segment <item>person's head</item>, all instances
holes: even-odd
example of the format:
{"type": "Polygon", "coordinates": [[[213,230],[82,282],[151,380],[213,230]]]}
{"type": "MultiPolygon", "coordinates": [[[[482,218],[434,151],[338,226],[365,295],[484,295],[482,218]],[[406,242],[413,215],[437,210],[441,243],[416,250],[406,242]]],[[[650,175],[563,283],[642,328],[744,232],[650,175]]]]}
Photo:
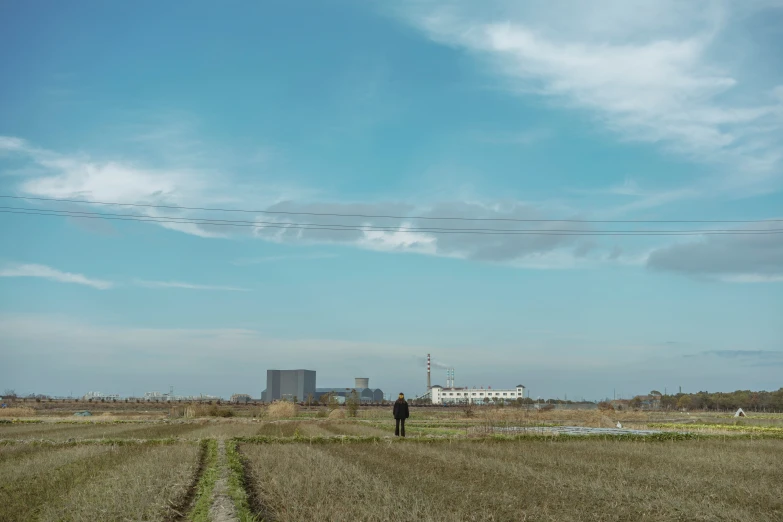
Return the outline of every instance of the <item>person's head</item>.
{"type": "Polygon", "coordinates": [[[405,398],[403,393],[399,393],[398,400],[404,400],[404,398],[405,398]]]}

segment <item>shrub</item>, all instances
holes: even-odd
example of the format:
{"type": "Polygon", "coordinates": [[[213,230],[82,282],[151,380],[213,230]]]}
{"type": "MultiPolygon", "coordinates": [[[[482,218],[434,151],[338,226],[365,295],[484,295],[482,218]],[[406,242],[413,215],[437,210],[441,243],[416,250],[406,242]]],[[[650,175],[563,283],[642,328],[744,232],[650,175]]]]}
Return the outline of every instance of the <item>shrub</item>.
{"type": "Polygon", "coordinates": [[[333,419],[341,419],[346,417],[345,412],[344,410],[340,409],[334,409],[328,414],[328,418],[333,419]]]}
{"type": "Polygon", "coordinates": [[[316,417],[320,418],[324,418],[328,417],[329,414],[327,410],[323,409],[319,409],[316,414],[316,417]]]}
{"type": "Polygon", "coordinates": [[[267,409],[267,416],[270,418],[287,418],[294,417],[297,415],[299,407],[293,403],[285,401],[274,401],[267,409]]]}
{"type": "Polygon", "coordinates": [[[360,401],[359,396],[356,390],[352,390],[346,402],[348,410],[348,416],[352,417],[356,417],[359,409],[360,401]]]}
{"type": "Polygon", "coordinates": [[[614,408],[610,402],[606,401],[602,401],[597,404],[599,410],[610,411],[614,411],[614,408]]]}

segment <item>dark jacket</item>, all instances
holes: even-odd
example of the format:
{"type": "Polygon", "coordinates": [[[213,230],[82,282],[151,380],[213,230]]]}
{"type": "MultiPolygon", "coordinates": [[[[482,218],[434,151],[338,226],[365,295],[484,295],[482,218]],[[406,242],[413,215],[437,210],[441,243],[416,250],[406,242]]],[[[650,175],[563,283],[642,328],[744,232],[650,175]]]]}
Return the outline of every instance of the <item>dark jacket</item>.
{"type": "Polygon", "coordinates": [[[395,419],[407,419],[409,416],[409,410],[407,401],[403,399],[399,399],[395,401],[393,409],[393,414],[395,419]]]}

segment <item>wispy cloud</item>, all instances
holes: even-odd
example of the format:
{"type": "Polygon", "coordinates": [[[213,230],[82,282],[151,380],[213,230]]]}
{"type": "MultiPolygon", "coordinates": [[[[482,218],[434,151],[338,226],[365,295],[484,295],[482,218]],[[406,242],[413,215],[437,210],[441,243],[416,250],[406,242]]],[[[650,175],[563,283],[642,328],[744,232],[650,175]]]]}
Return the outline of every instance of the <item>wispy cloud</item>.
{"type": "MultiPolygon", "coordinates": [[[[383,218],[328,216],[323,214],[379,215],[384,216],[447,216],[465,218],[545,218],[545,211],[534,205],[521,202],[475,202],[453,201],[422,205],[394,202],[355,203],[317,202],[298,203],[286,200],[256,207],[269,212],[310,212],[316,215],[285,214],[278,218],[266,213],[252,221],[252,214],[242,214],[252,227],[233,227],[188,223],[159,223],[162,227],[202,237],[225,237],[246,234],[271,242],[287,242],[347,244],[363,249],[386,252],[401,252],[499,262],[528,262],[526,266],[539,267],[553,257],[553,250],[569,250],[577,247],[576,238],[569,236],[539,235],[437,234],[412,230],[418,227],[441,227],[455,225],[454,221],[442,222],[403,217],[383,218]],[[381,227],[385,230],[359,230],[342,226],[381,227]],[[301,228],[309,223],[327,227],[316,230],[301,228]]],[[[26,179],[19,187],[22,196],[84,200],[88,202],[115,202],[120,204],[207,207],[221,205],[221,194],[232,194],[213,185],[208,176],[186,170],[141,168],[131,163],[114,161],[96,162],[85,156],[61,154],[36,148],[23,140],[9,138],[0,143],[0,148],[23,155],[49,172],[26,179]]],[[[135,206],[132,211],[148,218],[205,218],[205,213],[178,208],[164,209],[135,206]]],[[[130,213],[129,207],[115,208],[74,203],[66,210],[81,210],[130,213]]],[[[269,262],[281,259],[273,257],[236,260],[236,265],[269,262]]],[[[513,228],[513,222],[487,222],[491,228],[513,228]]],[[[556,223],[541,223],[537,226],[544,231],[561,226],[556,223]]],[[[62,204],[50,205],[39,202],[30,203],[61,210],[62,204]]],[[[590,228],[574,223],[572,227],[581,230],[590,228]]],[[[558,262],[558,267],[569,267],[568,263],[558,262]]],[[[569,255],[559,252],[557,258],[569,255]]],[[[579,255],[582,262],[587,256],[579,255]]],[[[224,213],[219,219],[227,219],[224,213]]]]}
{"type": "Polygon", "coordinates": [[[174,281],[159,281],[137,280],[134,282],[138,286],[149,288],[164,288],[187,289],[194,290],[217,291],[236,291],[245,292],[250,290],[246,288],[228,286],[195,284],[191,283],[174,281]]]}
{"type": "Polygon", "coordinates": [[[64,272],[45,265],[35,264],[14,264],[0,268],[0,277],[33,277],[46,279],[63,283],[71,283],[89,286],[97,289],[104,290],[112,288],[114,284],[108,281],[89,278],[81,274],[64,272]]]}
{"type": "Polygon", "coordinates": [[[778,86],[744,81],[738,69],[716,60],[715,46],[738,12],[771,7],[755,1],[741,4],[722,2],[704,4],[664,1],[650,3],[644,7],[626,2],[552,2],[528,4],[500,0],[488,3],[445,1],[403,3],[402,16],[437,42],[467,50],[484,59],[515,94],[541,96],[563,108],[589,110],[604,127],[624,139],[655,143],[695,161],[730,166],[724,171],[726,187],[763,186],[779,175],[783,146],[783,103],[778,86]]]}
{"type": "Polygon", "coordinates": [[[299,260],[313,260],[334,258],[338,257],[337,254],[329,253],[312,253],[310,254],[295,254],[285,255],[265,256],[249,258],[242,258],[232,261],[232,264],[239,266],[245,266],[273,262],[299,260]]]}
{"type": "MultiPolygon", "coordinates": [[[[64,208],[62,204],[56,205],[57,209],[134,213],[146,218],[188,218],[227,219],[224,214],[204,216],[204,212],[198,212],[180,208],[152,208],[140,206],[131,208],[121,205],[162,205],[172,207],[234,206],[241,204],[251,193],[255,205],[268,205],[280,200],[282,195],[290,193],[291,189],[267,187],[262,182],[252,187],[241,186],[229,174],[222,172],[217,177],[213,172],[199,169],[186,162],[164,167],[151,167],[127,160],[98,160],[86,154],[64,153],[40,148],[18,137],[0,136],[0,153],[13,154],[23,159],[30,175],[25,177],[18,186],[18,194],[25,196],[58,199],[82,200],[91,205],[71,204],[64,208]],[[94,205],[98,202],[116,203],[120,206],[94,205]],[[264,196],[255,197],[256,192],[262,192],[264,196]]],[[[202,237],[222,237],[238,233],[238,228],[201,224],[159,221],[158,226],[202,237]]],[[[156,134],[142,136],[146,140],[156,140],[156,134]]],[[[51,209],[55,205],[36,202],[51,209]]]]}

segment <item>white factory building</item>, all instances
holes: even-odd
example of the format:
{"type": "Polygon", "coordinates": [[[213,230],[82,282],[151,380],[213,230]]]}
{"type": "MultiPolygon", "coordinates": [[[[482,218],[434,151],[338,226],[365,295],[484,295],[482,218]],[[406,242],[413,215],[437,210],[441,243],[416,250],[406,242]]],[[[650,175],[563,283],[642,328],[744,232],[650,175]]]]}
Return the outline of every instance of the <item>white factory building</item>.
{"type": "Polygon", "coordinates": [[[525,386],[519,385],[512,389],[472,388],[449,387],[445,388],[435,384],[430,391],[432,404],[456,404],[469,402],[470,403],[490,403],[498,401],[514,401],[525,397],[525,386]]]}

